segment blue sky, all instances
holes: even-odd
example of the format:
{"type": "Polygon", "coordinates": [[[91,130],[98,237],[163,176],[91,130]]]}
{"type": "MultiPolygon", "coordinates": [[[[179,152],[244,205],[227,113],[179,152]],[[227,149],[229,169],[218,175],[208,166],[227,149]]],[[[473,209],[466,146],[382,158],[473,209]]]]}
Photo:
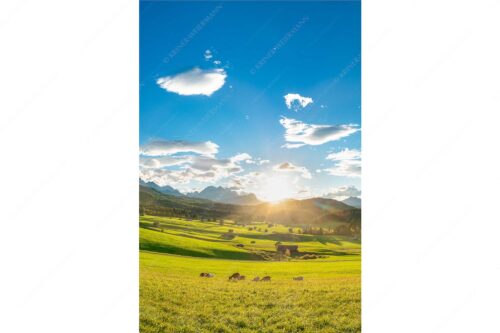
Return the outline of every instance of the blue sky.
{"type": "Polygon", "coordinates": [[[191,3],[187,2],[140,2],[140,118],[141,178],[164,185],[168,184],[183,191],[203,188],[209,185],[220,185],[244,192],[254,192],[264,200],[277,200],[286,197],[301,198],[329,194],[333,197],[340,197],[344,194],[359,196],[360,177],[361,103],[361,22],[359,2],[222,2],[191,3]],[[290,99],[290,107],[284,101],[287,94],[290,99]]]}

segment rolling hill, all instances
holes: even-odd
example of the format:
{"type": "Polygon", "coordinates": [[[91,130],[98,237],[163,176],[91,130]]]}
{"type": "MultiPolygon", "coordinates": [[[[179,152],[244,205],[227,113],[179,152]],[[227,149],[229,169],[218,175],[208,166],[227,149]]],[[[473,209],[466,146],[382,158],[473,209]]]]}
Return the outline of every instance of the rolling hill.
{"type": "Polygon", "coordinates": [[[317,198],[302,200],[296,200],[290,199],[276,204],[266,203],[255,205],[238,205],[216,202],[206,199],[164,194],[150,187],[140,186],[140,213],[161,216],[183,216],[232,219],[243,223],[254,220],[291,225],[320,225],[329,226],[341,224],[361,224],[361,210],[336,200],[331,199],[317,198]]]}

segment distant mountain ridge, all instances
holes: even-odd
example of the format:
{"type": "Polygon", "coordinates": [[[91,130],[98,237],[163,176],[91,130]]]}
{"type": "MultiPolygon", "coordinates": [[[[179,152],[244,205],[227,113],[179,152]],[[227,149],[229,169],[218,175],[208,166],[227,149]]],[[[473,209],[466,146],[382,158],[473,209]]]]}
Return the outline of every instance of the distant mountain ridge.
{"type": "Polygon", "coordinates": [[[215,218],[227,218],[242,222],[253,220],[290,225],[323,225],[354,224],[359,226],[361,222],[361,210],[334,199],[316,198],[301,200],[290,199],[277,203],[263,203],[255,205],[240,205],[217,202],[206,199],[186,196],[175,196],[161,193],[153,188],[145,186],[140,186],[140,208],[142,213],[147,215],[170,216],[185,216],[215,218]]]}
{"type": "Polygon", "coordinates": [[[239,195],[236,191],[221,187],[209,186],[203,190],[199,192],[192,192],[187,194],[188,197],[207,199],[212,201],[232,204],[245,205],[256,205],[262,203],[261,201],[257,199],[256,195],[252,193],[239,195]]]}
{"type": "Polygon", "coordinates": [[[343,200],[342,201],[342,202],[350,206],[357,208],[361,208],[361,199],[357,197],[349,197],[343,200]]]}
{"type": "Polygon", "coordinates": [[[160,186],[153,182],[145,182],[140,178],[140,185],[151,188],[161,193],[181,197],[186,197],[204,199],[223,203],[241,205],[256,205],[264,203],[258,199],[255,194],[251,193],[239,195],[237,192],[227,188],[221,187],[209,186],[199,192],[196,191],[185,194],[170,186],[160,186]]]}
{"type": "Polygon", "coordinates": [[[185,195],[172,187],[167,185],[165,186],[160,186],[153,182],[144,182],[141,178],[140,180],[140,185],[155,189],[157,191],[161,193],[170,195],[179,196],[183,196],[185,195]]]}

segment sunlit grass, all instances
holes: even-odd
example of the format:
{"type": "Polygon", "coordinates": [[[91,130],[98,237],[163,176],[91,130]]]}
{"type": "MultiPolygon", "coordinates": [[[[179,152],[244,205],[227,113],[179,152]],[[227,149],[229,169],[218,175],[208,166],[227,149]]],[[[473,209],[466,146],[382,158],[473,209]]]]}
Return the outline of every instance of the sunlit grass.
{"type": "Polygon", "coordinates": [[[257,332],[275,333],[282,332],[361,332],[360,310],[360,243],[347,237],[309,235],[290,233],[287,227],[279,225],[270,227],[265,223],[252,224],[252,230],[248,230],[249,226],[237,226],[231,221],[225,221],[223,227],[217,222],[187,221],[183,219],[147,216],[141,217],[140,238],[140,329],[142,333],[165,332],[240,332],[244,333],[257,332]],[[298,244],[301,252],[321,254],[320,259],[302,260],[296,257],[276,262],[262,257],[258,253],[275,253],[275,244],[278,239],[285,244],[298,244]],[[236,271],[248,277],[245,281],[229,282],[227,277],[236,271]],[[272,276],[272,282],[251,282],[252,277],[272,276]],[[201,271],[215,274],[214,278],[199,278],[201,271]],[[234,238],[229,240],[220,237],[233,229],[234,238]],[[293,276],[303,276],[305,281],[293,281],[293,276]]]}
{"type": "Polygon", "coordinates": [[[312,261],[292,262],[264,262],[208,259],[146,253],[141,253],[140,299],[141,332],[274,332],[360,332],[360,262],[316,262],[312,261]],[[246,281],[230,282],[226,278],[235,271],[248,276],[246,281]],[[253,282],[248,279],[266,275],[272,276],[272,282],[253,282]],[[200,272],[208,272],[215,273],[215,277],[210,279],[198,277],[200,272]],[[292,277],[299,275],[304,276],[305,281],[293,281],[292,277]]]}

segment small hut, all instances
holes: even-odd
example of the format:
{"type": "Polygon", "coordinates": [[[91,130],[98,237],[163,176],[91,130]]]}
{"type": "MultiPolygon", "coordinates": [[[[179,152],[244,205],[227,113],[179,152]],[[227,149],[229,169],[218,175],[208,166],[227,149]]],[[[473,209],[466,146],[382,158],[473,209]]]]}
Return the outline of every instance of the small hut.
{"type": "Polygon", "coordinates": [[[299,253],[298,249],[298,245],[283,245],[279,244],[281,245],[277,245],[277,252],[280,253],[285,254],[288,249],[290,251],[288,252],[292,255],[298,254],[299,253]]]}

